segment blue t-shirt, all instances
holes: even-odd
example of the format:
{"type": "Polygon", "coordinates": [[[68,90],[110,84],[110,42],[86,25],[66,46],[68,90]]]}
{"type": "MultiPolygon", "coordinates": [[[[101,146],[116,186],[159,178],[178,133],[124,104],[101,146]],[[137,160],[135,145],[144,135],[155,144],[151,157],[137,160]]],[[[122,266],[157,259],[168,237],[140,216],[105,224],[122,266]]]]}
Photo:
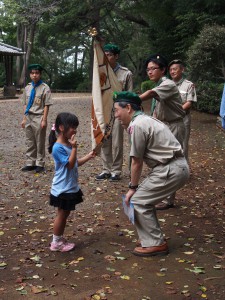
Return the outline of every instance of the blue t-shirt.
{"type": "Polygon", "coordinates": [[[72,147],[66,146],[56,142],[53,147],[52,153],[55,165],[55,172],[52,184],[51,190],[51,194],[57,197],[62,193],[74,193],[78,192],[80,188],[78,184],[78,164],[77,160],[76,162],[73,169],[68,169],[67,165],[69,161],[69,159],[72,149],[72,147]]]}

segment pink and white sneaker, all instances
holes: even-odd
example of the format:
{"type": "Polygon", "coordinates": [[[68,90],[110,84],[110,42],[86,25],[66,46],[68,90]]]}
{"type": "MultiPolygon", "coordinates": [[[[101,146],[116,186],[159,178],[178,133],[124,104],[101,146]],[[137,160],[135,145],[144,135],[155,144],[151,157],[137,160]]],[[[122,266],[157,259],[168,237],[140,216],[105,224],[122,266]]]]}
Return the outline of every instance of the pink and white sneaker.
{"type": "Polygon", "coordinates": [[[50,250],[52,251],[67,252],[73,250],[75,248],[75,244],[73,243],[69,243],[64,239],[63,238],[61,239],[57,242],[53,243],[53,241],[50,246],[50,250]]]}

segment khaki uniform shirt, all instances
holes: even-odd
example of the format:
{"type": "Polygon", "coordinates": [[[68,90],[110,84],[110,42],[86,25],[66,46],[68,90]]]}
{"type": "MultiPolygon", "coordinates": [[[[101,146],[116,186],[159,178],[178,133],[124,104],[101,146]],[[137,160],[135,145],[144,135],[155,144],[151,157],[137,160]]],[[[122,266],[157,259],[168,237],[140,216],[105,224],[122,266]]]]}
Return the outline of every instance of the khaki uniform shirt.
{"type": "MultiPolygon", "coordinates": [[[[176,83],[177,86],[179,90],[182,100],[182,104],[186,103],[188,101],[197,102],[197,99],[196,92],[194,84],[190,81],[186,79],[181,79],[180,81],[176,83]]],[[[188,113],[190,113],[190,108],[189,110],[185,112],[188,113]]]]}
{"type": "MultiPolygon", "coordinates": [[[[44,83],[43,83],[36,88],[35,98],[32,106],[29,111],[29,114],[40,115],[42,115],[44,111],[44,107],[52,105],[53,103],[50,89],[48,85],[44,83]]],[[[27,105],[29,101],[30,94],[33,87],[31,83],[29,83],[25,88],[24,92],[21,99],[23,105],[27,105]]]]}
{"type": "Polygon", "coordinates": [[[152,168],[160,164],[165,164],[169,162],[174,156],[183,156],[183,152],[180,144],[174,136],[166,125],[152,117],[142,114],[137,116],[134,120],[130,122],[128,129],[128,134],[130,134],[131,140],[131,146],[130,155],[138,158],[142,158],[147,165],[152,168]]]}
{"type": "Polygon", "coordinates": [[[122,91],[132,91],[133,89],[133,85],[132,72],[127,68],[120,65],[119,66],[119,67],[115,72],[116,75],[119,82],[120,82],[122,89],[122,91]]]}
{"type": "Polygon", "coordinates": [[[166,122],[170,123],[171,122],[182,120],[185,115],[185,112],[182,107],[182,102],[180,94],[178,89],[176,85],[172,80],[168,79],[165,77],[162,78],[162,83],[158,86],[152,89],[152,90],[156,92],[158,96],[156,106],[154,113],[154,116],[159,120],[166,123],[166,122]]]}

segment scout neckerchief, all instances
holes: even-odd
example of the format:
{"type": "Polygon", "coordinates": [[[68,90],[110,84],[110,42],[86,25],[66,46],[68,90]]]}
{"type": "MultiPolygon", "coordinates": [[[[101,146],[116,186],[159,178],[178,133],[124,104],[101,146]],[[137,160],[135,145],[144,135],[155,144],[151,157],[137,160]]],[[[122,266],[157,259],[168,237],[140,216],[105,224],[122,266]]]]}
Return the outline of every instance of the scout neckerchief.
{"type": "Polygon", "coordinates": [[[183,75],[182,78],[177,82],[174,83],[178,86],[182,84],[185,79],[185,77],[183,75]]]}
{"type": "Polygon", "coordinates": [[[114,69],[113,70],[115,74],[116,72],[120,67],[120,64],[118,63],[116,63],[116,65],[114,69]]]}
{"type": "Polygon", "coordinates": [[[36,87],[40,86],[43,82],[44,81],[40,80],[35,84],[32,80],[32,83],[31,83],[33,87],[31,91],[31,92],[27,106],[24,114],[27,115],[29,111],[33,104],[35,98],[36,90],[35,91],[36,87]]]}
{"type": "MultiPolygon", "coordinates": [[[[156,106],[157,101],[154,97],[152,100],[150,115],[153,116],[154,111],[156,106]]],[[[158,81],[156,86],[159,86],[162,82],[164,80],[163,77],[158,81]]]]}

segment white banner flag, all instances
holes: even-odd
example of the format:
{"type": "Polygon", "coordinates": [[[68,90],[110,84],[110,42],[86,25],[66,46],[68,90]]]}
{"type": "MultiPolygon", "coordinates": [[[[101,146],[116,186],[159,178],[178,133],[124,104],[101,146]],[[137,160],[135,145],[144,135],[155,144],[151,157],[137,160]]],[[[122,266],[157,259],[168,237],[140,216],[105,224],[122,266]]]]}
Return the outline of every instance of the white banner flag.
{"type": "Polygon", "coordinates": [[[113,92],[122,90],[121,84],[119,82],[112,68],[111,67],[99,41],[95,39],[93,44],[94,50],[93,72],[92,91],[92,100],[93,98],[92,107],[92,149],[98,153],[104,140],[108,138],[112,130],[113,123],[114,119],[113,112],[113,92]]]}

